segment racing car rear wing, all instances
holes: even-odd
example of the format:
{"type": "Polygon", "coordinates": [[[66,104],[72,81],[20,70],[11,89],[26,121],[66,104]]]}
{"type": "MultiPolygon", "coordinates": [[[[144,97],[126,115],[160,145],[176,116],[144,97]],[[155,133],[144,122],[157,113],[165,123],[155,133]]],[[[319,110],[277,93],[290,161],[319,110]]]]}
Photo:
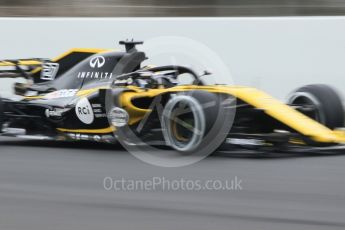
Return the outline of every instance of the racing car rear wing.
{"type": "Polygon", "coordinates": [[[37,83],[46,81],[53,80],[61,75],[78,63],[83,60],[94,54],[99,53],[105,52],[111,50],[102,49],[76,48],[78,49],[72,49],[53,59],[52,60],[44,58],[19,59],[13,60],[0,60],[0,78],[17,78],[21,77],[29,79],[32,79],[34,83],[37,83]]]}

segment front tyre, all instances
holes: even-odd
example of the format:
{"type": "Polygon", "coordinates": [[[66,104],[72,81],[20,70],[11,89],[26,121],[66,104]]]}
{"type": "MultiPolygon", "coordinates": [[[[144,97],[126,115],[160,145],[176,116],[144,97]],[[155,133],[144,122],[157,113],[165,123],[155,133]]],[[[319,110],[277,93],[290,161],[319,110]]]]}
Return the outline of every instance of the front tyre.
{"type": "Polygon", "coordinates": [[[331,87],[327,85],[321,84],[313,84],[304,86],[296,90],[289,96],[288,100],[288,104],[295,106],[300,106],[308,108],[308,107],[312,108],[313,113],[309,113],[305,115],[307,115],[315,120],[331,129],[345,126],[344,125],[345,116],[341,97],[336,90],[331,87]]]}

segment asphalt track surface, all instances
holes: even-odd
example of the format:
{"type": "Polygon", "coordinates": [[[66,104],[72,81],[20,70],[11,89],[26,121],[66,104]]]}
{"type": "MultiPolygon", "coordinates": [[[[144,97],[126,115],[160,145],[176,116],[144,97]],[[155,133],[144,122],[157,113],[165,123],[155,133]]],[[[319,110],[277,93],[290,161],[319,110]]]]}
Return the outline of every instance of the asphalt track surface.
{"type": "Polygon", "coordinates": [[[179,168],[161,168],[143,163],[119,147],[97,144],[84,144],[29,141],[20,141],[3,137],[0,141],[0,229],[8,230],[73,229],[93,230],[112,229],[169,229],[173,230],[180,229],[257,229],[345,229],[345,155],[328,155],[306,154],[289,155],[285,154],[272,154],[268,156],[236,151],[230,154],[217,154],[191,166],[179,168]],[[146,179],[157,176],[172,179],[184,178],[189,179],[230,179],[236,176],[242,180],[242,190],[234,191],[140,191],[126,192],[106,191],[103,186],[103,179],[108,176],[115,178],[146,179]]]}

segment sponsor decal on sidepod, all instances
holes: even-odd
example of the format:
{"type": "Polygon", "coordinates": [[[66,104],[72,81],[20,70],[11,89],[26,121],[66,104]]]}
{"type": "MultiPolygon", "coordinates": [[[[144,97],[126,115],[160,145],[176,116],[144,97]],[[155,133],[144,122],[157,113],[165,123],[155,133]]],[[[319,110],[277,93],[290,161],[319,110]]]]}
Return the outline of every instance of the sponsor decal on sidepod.
{"type": "Polygon", "coordinates": [[[86,124],[92,124],[94,120],[94,116],[93,109],[88,99],[87,98],[83,98],[79,100],[75,108],[75,110],[76,114],[80,121],[86,124]]]}

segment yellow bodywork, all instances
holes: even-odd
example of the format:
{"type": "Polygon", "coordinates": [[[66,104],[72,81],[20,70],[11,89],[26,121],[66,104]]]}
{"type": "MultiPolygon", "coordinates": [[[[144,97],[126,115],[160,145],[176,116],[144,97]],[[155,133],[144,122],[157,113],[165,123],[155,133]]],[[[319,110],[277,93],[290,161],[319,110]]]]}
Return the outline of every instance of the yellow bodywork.
{"type": "Polygon", "coordinates": [[[266,114],[280,121],[289,127],[306,136],[310,137],[317,142],[332,143],[345,143],[345,133],[341,131],[334,131],[317,122],[267,94],[255,88],[236,86],[179,86],[174,88],[164,89],[153,89],[145,91],[135,87],[130,87],[135,92],[124,92],[121,98],[121,105],[126,108],[131,117],[130,124],[140,121],[142,118],[149,110],[141,109],[134,106],[131,102],[134,98],[145,97],[155,97],[161,94],[170,92],[178,92],[192,90],[204,90],[213,93],[229,94],[257,108],[264,110],[266,114]]]}
{"type": "Polygon", "coordinates": [[[81,133],[94,134],[107,133],[111,133],[115,131],[115,128],[113,127],[106,127],[108,128],[98,129],[69,129],[61,128],[57,128],[57,130],[61,132],[74,133],[81,133]]]}

